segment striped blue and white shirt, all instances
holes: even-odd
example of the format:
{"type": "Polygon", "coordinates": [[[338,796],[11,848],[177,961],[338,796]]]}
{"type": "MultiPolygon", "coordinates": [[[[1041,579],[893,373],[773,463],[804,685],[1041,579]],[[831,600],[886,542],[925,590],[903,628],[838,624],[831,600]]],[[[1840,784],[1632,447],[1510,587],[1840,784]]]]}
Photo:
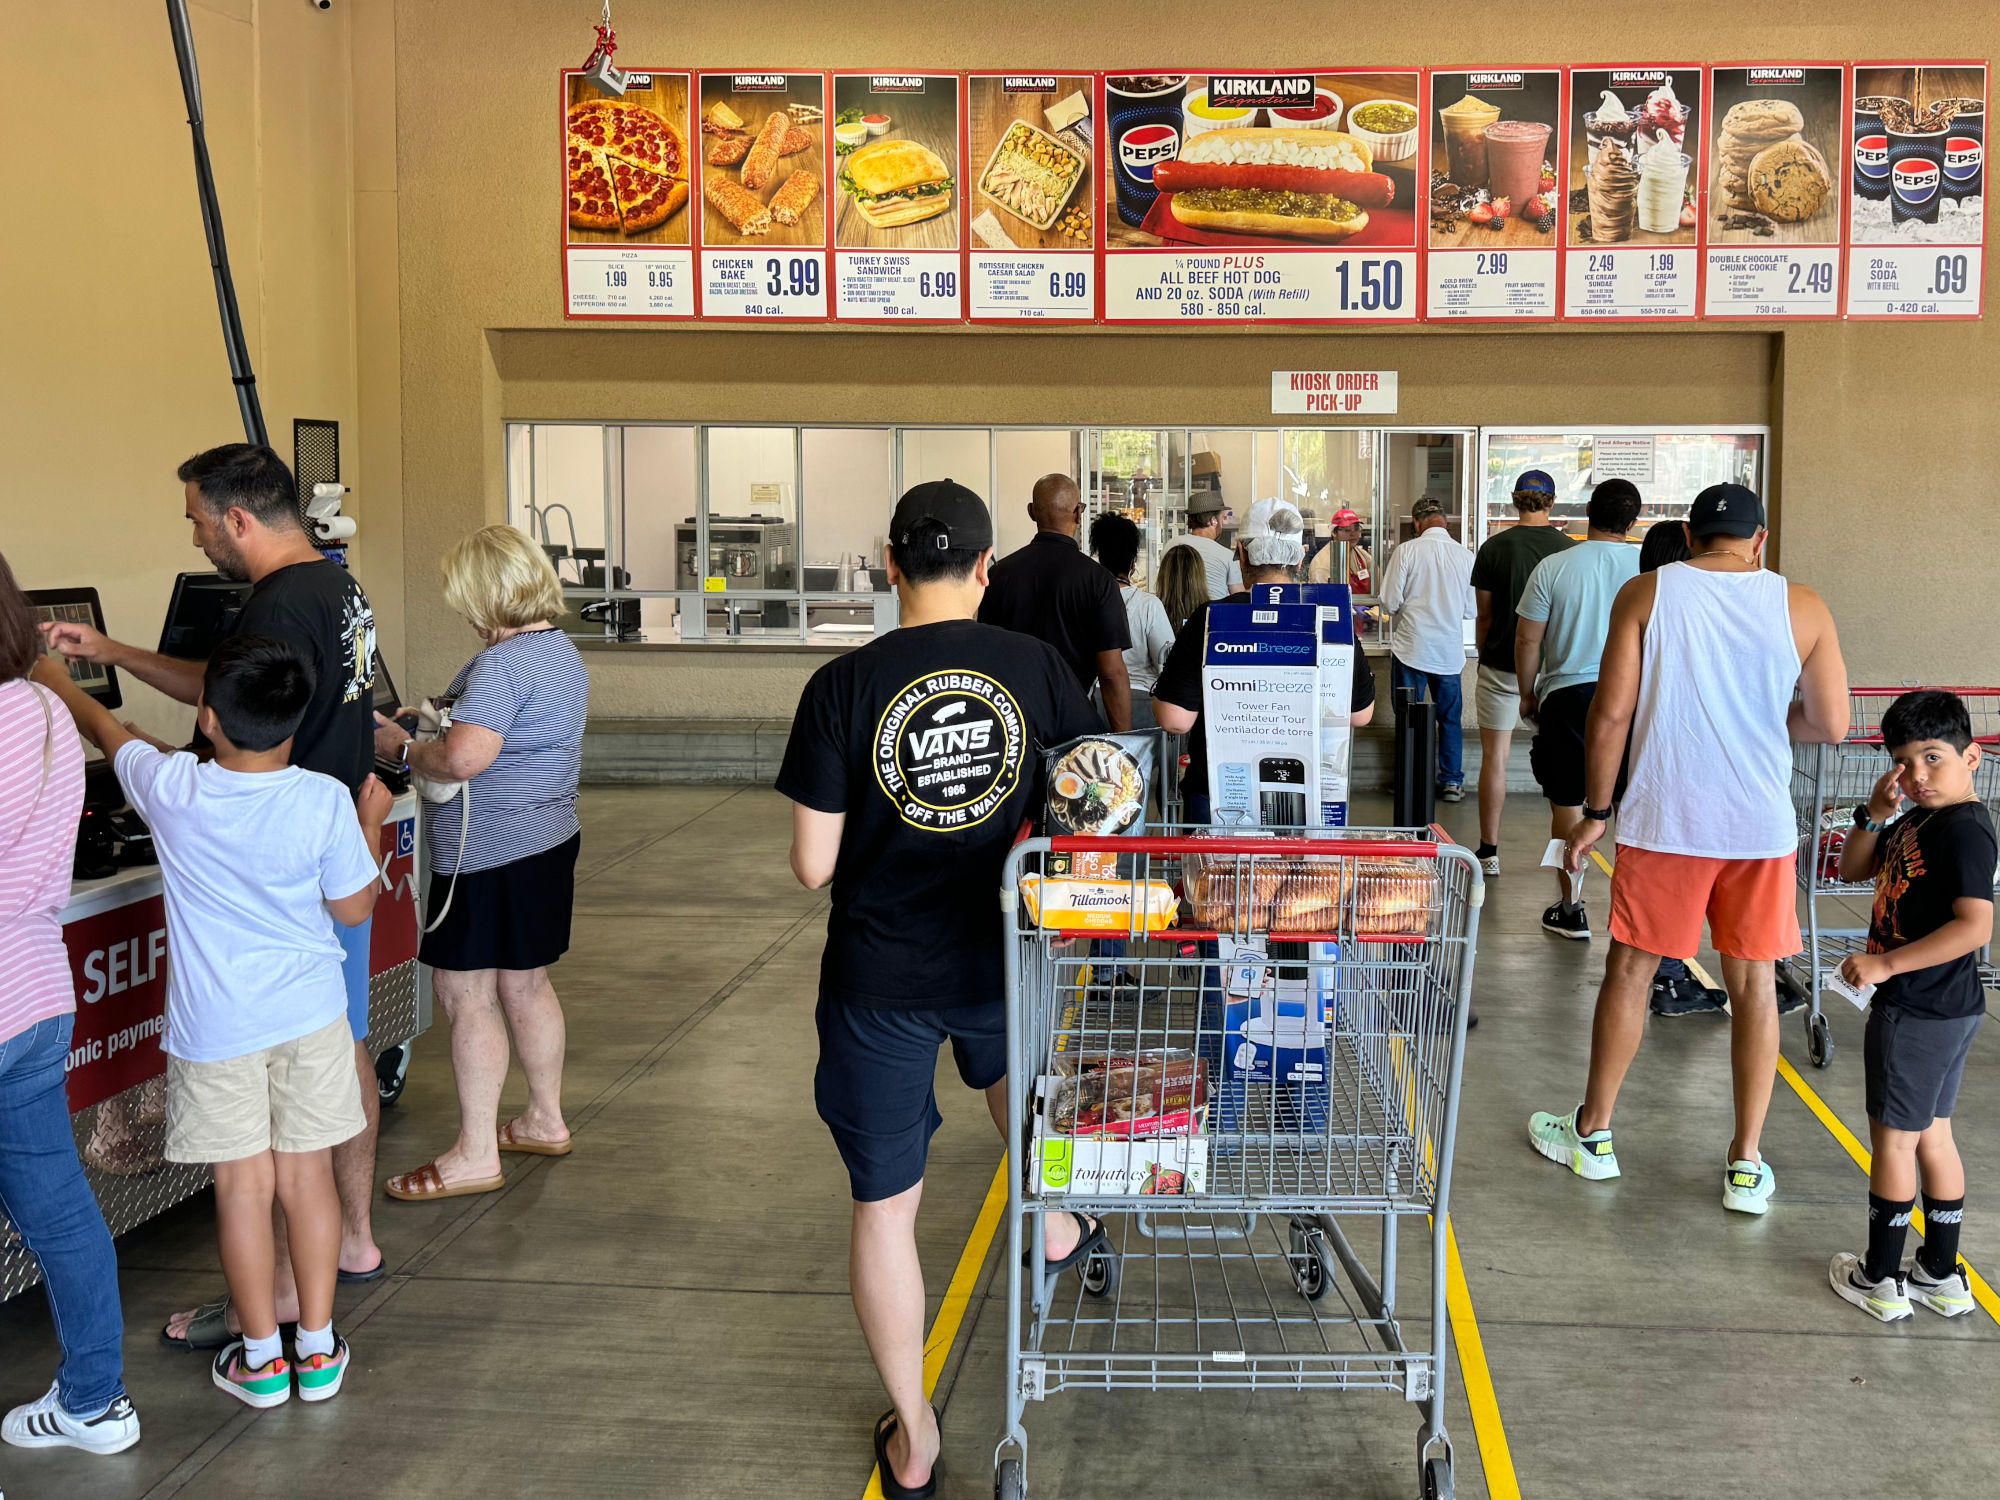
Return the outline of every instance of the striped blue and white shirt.
{"type": "Polygon", "coordinates": [[[480,652],[455,676],[449,690],[453,722],[478,725],[503,736],[503,747],[493,763],[469,782],[472,816],[461,868],[458,855],[465,798],[440,805],[424,803],[431,870],[444,874],[492,869],[561,845],[579,831],[576,804],[588,694],[587,670],[575,645],[559,628],[519,633],[480,652]]]}

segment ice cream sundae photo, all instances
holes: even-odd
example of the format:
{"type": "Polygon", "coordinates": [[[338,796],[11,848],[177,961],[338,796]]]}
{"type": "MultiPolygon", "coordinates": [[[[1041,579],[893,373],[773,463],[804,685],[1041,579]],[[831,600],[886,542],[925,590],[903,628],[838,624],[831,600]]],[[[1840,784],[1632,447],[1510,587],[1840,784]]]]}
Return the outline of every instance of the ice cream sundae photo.
{"type": "Polygon", "coordinates": [[[1693,244],[1696,238],[1699,179],[1695,172],[1700,137],[1689,132],[1697,112],[1701,80],[1700,70],[1618,69],[1580,72],[1574,76],[1570,171],[1566,202],[1571,246],[1693,244]]]}

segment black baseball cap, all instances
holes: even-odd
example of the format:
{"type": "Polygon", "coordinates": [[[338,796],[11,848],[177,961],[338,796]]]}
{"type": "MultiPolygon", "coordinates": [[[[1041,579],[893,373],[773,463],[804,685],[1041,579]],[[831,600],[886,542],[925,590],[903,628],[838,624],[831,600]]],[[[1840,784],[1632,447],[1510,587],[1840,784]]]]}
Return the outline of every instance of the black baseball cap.
{"type": "Polygon", "coordinates": [[[1731,483],[1709,486],[1699,493],[1689,508],[1688,524],[1691,535],[1698,537],[1723,535],[1745,538],[1754,537],[1765,525],[1764,507],[1758,496],[1746,487],[1731,483]]]}
{"type": "Polygon", "coordinates": [[[920,484],[906,491],[898,502],[891,521],[890,539],[893,546],[906,546],[912,532],[923,523],[934,522],[943,528],[944,535],[939,538],[939,550],[981,551],[994,545],[992,520],[984,501],[970,489],[947,478],[920,484]]]}

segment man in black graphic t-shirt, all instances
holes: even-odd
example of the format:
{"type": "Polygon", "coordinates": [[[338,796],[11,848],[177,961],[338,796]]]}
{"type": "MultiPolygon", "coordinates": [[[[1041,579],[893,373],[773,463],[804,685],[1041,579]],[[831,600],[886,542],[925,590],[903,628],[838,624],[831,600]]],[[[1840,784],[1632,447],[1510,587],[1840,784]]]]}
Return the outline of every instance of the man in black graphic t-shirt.
{"type": "MultiPolygon", "coordinates": [[[[893,1405],[876,1427],[885,1496],[930,1495],[939,1433],[923,1392],[924,1291],[914,1232],[929,1139],[942,1122],[932,1090],[938,1049],[949,1039],[963,1082],[985,1093],[997,1123],[1006,1128],[1003,932],[997,897],[1004,859],[1031,807],[1046,748],[1102,727],[1068,663],[1043,641],[975,621],[993,555],[991,518],[979,496],[947,479],[905,493],[891,520],[889,572],[900,597],[902,626],[819,669],[800,700],[776,789],[795,802],[791,868],[807,888],[833,887],[817,1010],[820,1051],[814,1096],[850,1174],[854,1207],[850,1275],[858,1315],[893,1405]]],[[[1104,1244],[1101,1225],[1057,1214],[1047,1224],[1047,1252],[1052,1269],[1077,1264],[1104,1244]]]]}

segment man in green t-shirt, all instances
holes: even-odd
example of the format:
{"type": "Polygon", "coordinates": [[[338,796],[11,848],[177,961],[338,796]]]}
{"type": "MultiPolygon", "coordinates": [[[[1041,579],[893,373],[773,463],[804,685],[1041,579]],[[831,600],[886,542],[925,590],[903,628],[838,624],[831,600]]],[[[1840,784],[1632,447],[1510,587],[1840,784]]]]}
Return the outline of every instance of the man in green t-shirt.
{"type": "Polygon", "coordinates": [[[1478,791],[1480,838],[1477,854],[1488,877],[1500,874],[1497,844],[1506,790],[1506,770],[1513,732],[1520,723],[1519,690],[1514,661],[1516,610],[1531,574],[1543,559],[1574,544],[1552,523],[1550,509],[1556,499],[1554,480],[1544,471],[1532,469],[1519,475],[1511,496],[1520,520],[1488,538],[1475,557],[1471,579],[1476,594],[1478,661],[1474,695],[1483,756],[1478,791]]]}

